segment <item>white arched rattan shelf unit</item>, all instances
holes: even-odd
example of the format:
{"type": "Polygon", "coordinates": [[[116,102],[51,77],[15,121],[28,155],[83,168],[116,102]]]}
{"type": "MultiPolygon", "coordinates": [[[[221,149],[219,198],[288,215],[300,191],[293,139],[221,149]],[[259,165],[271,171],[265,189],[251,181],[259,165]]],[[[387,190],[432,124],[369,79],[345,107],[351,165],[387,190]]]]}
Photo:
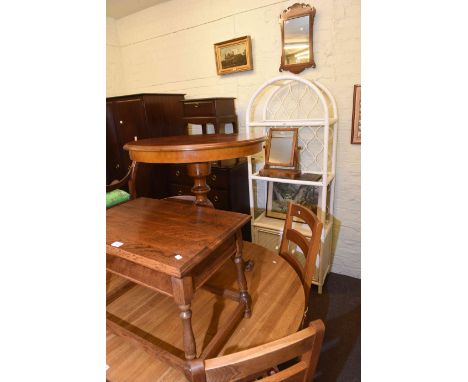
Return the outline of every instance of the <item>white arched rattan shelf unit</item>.
{"type": "Polygon", "coordinates": [[[269,129],[275,127],[297,127],[299,131],[299,165],[303,175],[297,179],[276,178],[260,176],[257,171],[265,164],[257,159],[253,165],[252,157],[248,157],[249,188],[250,206],[253,222],[252,227],[254,242],[261,244],[258,234],[259,229],[274,232],[280,237],[282,232],[282,221],[277,219],[268,219],[264,212],[256,216],[255,202],[260,200],[253,186],[253,181],[284,183],[318,187],[320,191],[318,210],[319,218],[326,224],[322,236],[322,248],[318,276],[315,284],[319,285],[319,292],[330,267],[330,262],[323,261],[330,258],[332,229],[333,201],[335,173],[337,131],[338,127],[338,117],[335,99],[327,88],[317,81],[311,81],[295,75],[288,74],[275,77],[262,84],[255,92],[250,99],[246,110],[246,133],[249,138],[253,132],[267,134],[269,129]]]}

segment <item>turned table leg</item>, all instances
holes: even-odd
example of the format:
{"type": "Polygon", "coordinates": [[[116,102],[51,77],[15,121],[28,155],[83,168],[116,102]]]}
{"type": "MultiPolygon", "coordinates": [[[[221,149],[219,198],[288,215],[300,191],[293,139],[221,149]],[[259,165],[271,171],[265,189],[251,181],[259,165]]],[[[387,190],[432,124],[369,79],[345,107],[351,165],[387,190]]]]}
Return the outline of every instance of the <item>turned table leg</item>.
{"type": "Polygon", "coordinates": [[[204,206],[212,206],[212,204],[208,199],[207,195],[210,189],[206,181],[207,176],[209,176],[211,172],[211,165],[208,161],[207,163],[191,163],[187,164],[187,169],[188,175],[194,179],[194,185],[191,190],[195,194],[196,200],[194,204],[204,206]]]}
{"type": "Polygon", "coordinates": [[[245,307],[244,314],[245,319],[251,317],[251,298],[248,292],[247,287],[247,283],[244,272],[244,262],[242,256],[243,248],[243,244],[242,233],[239,229],[236,234],[236,253],[233,260],[236,266],[237,272],[237,276],[239,287],[240,295],[240,299],[243,303],[245,307]]]}
{"type": "Polygon", "coordinates": [[[174,299],[180,310],[180,314],[179,315],[182,321],[183,329],[183,343],[186,360],[192,360],[196,358],[196,345],[191,320],[192,313],[191,308],[191,302],[193,295],[193,285],[191,276],[182,279],[172,278],[172,286],[174,299]]]}

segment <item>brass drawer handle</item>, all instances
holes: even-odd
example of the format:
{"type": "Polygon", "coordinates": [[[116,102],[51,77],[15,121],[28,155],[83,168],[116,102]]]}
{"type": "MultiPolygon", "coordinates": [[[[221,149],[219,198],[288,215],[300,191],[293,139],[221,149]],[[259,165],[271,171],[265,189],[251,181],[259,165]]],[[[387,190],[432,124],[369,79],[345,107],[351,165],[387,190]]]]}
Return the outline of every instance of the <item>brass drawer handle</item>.
{"type": "Polygon", "coordinates": [[[177,177],[180,176],[180,170],[176,170],[175,174],[177,177]]]}
{"type": "Polygon", "coordinates": [[[213,181],[217,180],[215,179],[217,178],[215,174],[212,174],[211,176],[211,180],[213,181]]]}
{"type": "Polygon", "coordinates": [[[119,164],[115,164],[117,165],[114,167],[118,169],[120,166],[119,164]]]}
{"type": "Polygon", "coordinates": [[[215,201],[213,202],[218,202],[219,200],[219,198],[216,194],[213,199],[215,201]]]}
{"type": "Polygon", "coordinates": [[[205,105],[212,104],[212,102],[208,101],[203,101],[205,102],[200,101],[200,102],[195,101],[193,102],[184,102],[184,105],[187,105],[195,107],[199,107],[201,105],[205,105]]]}
{"type": "Polygon", "coordinates": [[[182,190],[178,190],[177,193],[179,196],[183,194],[183,191],[182,190]]]}

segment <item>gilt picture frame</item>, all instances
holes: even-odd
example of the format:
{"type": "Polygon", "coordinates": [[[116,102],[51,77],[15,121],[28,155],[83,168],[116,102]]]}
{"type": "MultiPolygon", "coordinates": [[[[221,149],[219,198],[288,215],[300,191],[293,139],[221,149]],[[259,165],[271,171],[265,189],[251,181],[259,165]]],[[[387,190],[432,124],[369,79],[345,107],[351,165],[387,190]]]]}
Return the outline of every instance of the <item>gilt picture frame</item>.
{"type": "Polygon", "coordinates": [[[353,104],[352,125],[351,144],[361,144],[361,85],[354,85],[353,104]]]}
{"type": "Polygon", "coordinates": [[[214,44],[215,57],[216,61],[217,75],[223,75],[238,72],[253,70],[251,40],[250,35],[241,37],[214,44]]]}

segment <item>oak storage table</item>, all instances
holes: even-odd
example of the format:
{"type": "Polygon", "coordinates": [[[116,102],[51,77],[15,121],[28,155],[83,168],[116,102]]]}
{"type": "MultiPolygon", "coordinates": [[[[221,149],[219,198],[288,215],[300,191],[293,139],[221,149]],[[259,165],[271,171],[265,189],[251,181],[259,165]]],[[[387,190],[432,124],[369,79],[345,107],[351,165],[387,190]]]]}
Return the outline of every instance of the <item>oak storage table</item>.
{"type": "MultiPolygon", "coordinates": [[[[183,327],[183,345],[186,360],[193,360],[197,355],[195,341],[191,321],[191,303],[194,293],[203,286],[220,295],[237,301],[238,305],[235,312],[225,325],[208,344],[199,358],[205,359],[216,353],[239,321],[244,317],[249,317],[251,313],[250,306],[251,302],[243,269],[241,228],[251,219],[249,215],[178,203],[172,201],[143,198],[138,198],[107,210],[106,261],[107,270],[138,284],[172,297],[179,308],[183,327]],[[239,290],[221,289],[207,285],[207,280],[231,258],[235,264],[239,290]]],[[[188,369],[186,361],[136,335],[126,328],[125,324],[108,313],[107,326],[113,331],[138,343],[161,359],[182,370],[188,369]]]]}

